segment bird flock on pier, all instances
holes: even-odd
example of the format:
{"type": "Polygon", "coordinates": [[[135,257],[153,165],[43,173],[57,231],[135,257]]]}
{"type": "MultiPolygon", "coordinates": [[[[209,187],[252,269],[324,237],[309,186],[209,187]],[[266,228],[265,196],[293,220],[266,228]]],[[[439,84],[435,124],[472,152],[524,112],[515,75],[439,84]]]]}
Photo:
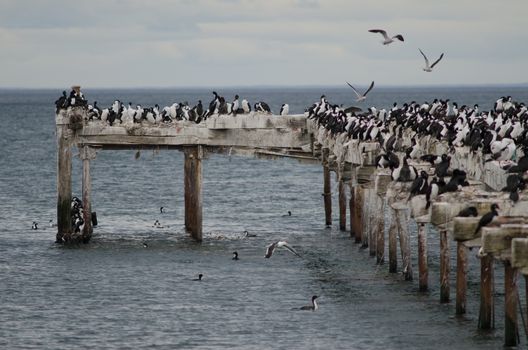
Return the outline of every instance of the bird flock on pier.
{"type": "Polygon", "coordinates": [[[497,161],[507,174],[507,185],[503,190],[510,193],[510,197],[515,203],[519,198],[519,193],[525,189],[526,181],[524,174],[528,169],[528,109],[524,103],[514,101],[511,96],[504,96],[498,99],[490,111],[481,111],[478,106],[460,106],[447,100],[436,99],[432,102],[418,103],[414,101],[399,106],[396,102],[389,110],[372,108],[362,114],[353,109],[345,109],[336,104],[331,104],[324,95],[307,110],[308,118],[314,120],[325,136],[337,138],[341,136],[345,145],[352,140],[363,142],[380,142],[382,153],[376,158],[376,165],[380,168],[390,168],[392,180],[400,182],[412,182],[409,198],[419,194],[426,194],[428,208],[435,197],[446,192],[454,192],[465,186],[469,185],[466,172],[462,169],[452,169],[450,161],[456,147],[467,146],[473,154],[479,152],[484,162],[497,161]],[[419,140],[425,137],[447,142],[450,151],[440,155],[426,154],[420,145],[419,140]],[[429,182],[429,174],[423,170],[419,172],[410,162],[429,162],[434,171],[432,178],[429,182]],[[397,152],[401,152],[404,157],[398,157],[397,152]]]}
{"type": "MultiPolygon", "coordinates": [[[[191,106],[187,101],[181,102],[176,102],[162,108],[157,104],[151,107],[144,107],[138,104],[134,106],[130,101],[126,106],[121,100],[115,100],[110,107],[101,109],[96,100],[90,105],[80,91],[72,90],[69,96],[64,90],[62,95],[55,102],[57,114],[70,107],[81,107],[87,110],[86,116],[89,121],[99,120],[111,126],[123,125],[139,123],[156,124],[169,124],[176,121],[190,121],[198,124],[213,116],[226,115],[235,117],[238,115],[248,114],[252,112],[267,114],[272,114],[272,110],[267,102],[261,101],[254,103],[253,106],[245,99],[240,100],[239,95],[235,95],[232,102],[226,102],[226,99],[215,91],[212,92],[213,98],[206,108],[199,99],[197,105],[191,106]]],[[[289,105],[285,103],[280,106],[279,115],[288,115],[289,111],[289,105]]]]}

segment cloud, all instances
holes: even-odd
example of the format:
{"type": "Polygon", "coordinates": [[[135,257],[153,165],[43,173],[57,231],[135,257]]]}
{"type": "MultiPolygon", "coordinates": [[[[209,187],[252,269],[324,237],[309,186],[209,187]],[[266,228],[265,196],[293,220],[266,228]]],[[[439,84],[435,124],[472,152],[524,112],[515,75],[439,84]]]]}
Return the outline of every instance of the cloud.
{"type": "Polygon", "coordinates": [[[339,84],[346,78],[366,84],[374,78],[378,84],[464,83],[491,82],[498,83],[519,82],[524,79],[519,73],[528,57],[528,33],[523,30],[528,3],[521,0],[511,0],[506,3],[485,1],[477,6],[470,0],[448,0],[431,4],[416,0],[404,0],[397,3],[344,0],[149,0],[97,0],[76,2],[61,0],[1,0],[0,5],[0,70],[2,86],[28,86],[32,87],[70,85],[72,81],[85,82],[93,86],[155,86],[178,85],[339,84]],[[425,76],[421,70],[423,62],[418,46],[433,57],[445,52],[445,58],[435,73],[425,76]],[[380,45],[380,36],[367,32],[374,27],[386,28],[390,33],[403,33],[406,42],[386,46],[380,45]]]}

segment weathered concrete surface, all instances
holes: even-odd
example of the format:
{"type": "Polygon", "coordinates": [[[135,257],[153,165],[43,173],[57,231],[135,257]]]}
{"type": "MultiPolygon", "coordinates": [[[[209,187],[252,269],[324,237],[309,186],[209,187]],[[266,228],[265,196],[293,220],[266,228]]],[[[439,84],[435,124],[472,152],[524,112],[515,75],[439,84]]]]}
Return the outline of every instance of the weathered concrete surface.
{"type": "MultiPolygon", "coordinates": [[[[257,113],[247,115],[227,116],[214,116],[202,123],[198,124],[186,121],[179,121],[167,124],[133,123],[110,126],[105,122],[99,121],[85,122],[82,128],[76,131],[73,143],[79,145],[90,145],[104,148],[121,147],[131,147],[139,145],[150,146],[180,146],[195,145],[229,147],[270,148],[281,148],[296,149],[301,152],[307,153],[311,152],[310,144],[312,136],[307,132],[306,119],[303,115],[287,116],[276,116],[257,113]]],[[[68,119],[68,111],[64,111],[55,118],[58,125],[68,119]]]]}

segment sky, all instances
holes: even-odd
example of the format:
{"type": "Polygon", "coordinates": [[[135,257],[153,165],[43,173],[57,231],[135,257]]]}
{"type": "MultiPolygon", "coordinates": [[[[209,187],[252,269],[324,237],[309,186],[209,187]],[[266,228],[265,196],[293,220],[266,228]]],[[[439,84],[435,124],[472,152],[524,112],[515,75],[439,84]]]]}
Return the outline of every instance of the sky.
{"type": "Polygon", "coordinates": [[[376,86],[514,84],[528,82],[528,74],[525,67],[528,60],[528,0],[398,0],[358,1],[352,0],[43,0],[0,0],[0,87],[43,88],[62,88],[77,84],[86,87],[188,87],[341,85],[348,81],[355,85],[364,86],[375,80],[376,86]],[[386,29],[389,34],[402,34],[406,40],[385,46],[381,44],[381,35],[367,32],[374,28],[386,29]],[[432,62],[443,52],[444,57],[431,74],[423,71],[424,61],[417,48],[422,49],[432,62]]]}

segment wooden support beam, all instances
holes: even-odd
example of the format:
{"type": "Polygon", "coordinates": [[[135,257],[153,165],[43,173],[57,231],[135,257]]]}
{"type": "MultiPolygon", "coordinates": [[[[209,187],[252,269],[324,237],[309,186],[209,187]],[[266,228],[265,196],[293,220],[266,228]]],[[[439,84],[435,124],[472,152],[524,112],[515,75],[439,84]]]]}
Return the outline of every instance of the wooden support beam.
{"type": "Polygon", "coordinates": [[[384,237],[385,229],[385,199],[382,197],[378,197],[379,204],[376,217],[377,219],[377,225],[376,232],[377,236],[376,249],[376,258],[377,264],[384,264],[384,259],[385,235],[384,237]]]}
{"type": "Polygon", "coordinates": [[[339,222],[340,230],[342,231],[346,231],[346,218],[347,210],[346,212],[347,207],[346,200],[347,198],[345,189],[346,185],[340,177],[338,184],[339,196],[339,222]]]}
{"type": "Polygon", "coordinates": [[[424,223],[418,223],[418,254],[419,276],[419,289],[422,293],[428,290],[428,266],[427,259],[428,261],[427,238],[427,234],[426,227],[424,223]]]}
{"type": "Polygon", "coordinates": [[[517,319],[518,295],[517,285],[518,275],[518,270],[510,265],[510,261],[505,261],[505,274],[504,278],[505,288],[505,338],[504,345],[508,347],[519,345],[519,335],[517,319]]]}
{"type": "Polygon", "coordinates": [[[84,243],[88,243],[93,233],[92,220],[91,192],[91,183],[90,164],[91,160],[95,159],[96,153],[93,148],[88,146],[83,146],[79,151],[79,156],[83,163],[82,178],[82,191],[83,213],[83,217],[84,225],[82,235],[82,240],[84,243]]]}
{"type": "Polygon", "coordinates": [[[355,191],[354,186],[350,185],[350,189],[349,208],[350,236],[353,237],[355,236],[355,198],[355,191]]]}
{"type": "Polygon", "coordinates": [[[325,214],[325,223],[328,227],[332,225],[332,204],[331,189],[331,185],[330,168],[328,162],[329,152],[329,148],[324,148],[323,151],[323,191],[325,214]]]}
{"type": "Polygon", "coordinates": [[[494,291],[494,280],[493,259],[493,255],[487,254],[480,258],[481,271],[480,284],[480,306],[479,313],[478,328],[484,330],[489,330],[494,328],[494,301],[493,297],[494,291]]]}
{"type": "Polygon", "coordinates": [[[186,147],[184,151],[185,155],[184,167],[185,199],[185,226],[195,240],[202,241],[202,165],[203,151],[201,146],[195,146],[191,147],[186,147]]]}
{"type": "Polygon", "coordinates": [[[448,233],[446,229],[441,229],[440,232],[440,303],[446,303],[450,301],[450,286],[449,282],[450,266],[450,259],[449,248],[448,233]]]}
{"type": "Polygon", "coordinates": [[[61,118],[64,124],[57,123],[56,127],[57,147],[57,229],[56,242],[61,243],[69,240],[72,231],[71,216],[72,178],[71,180],[72,166],[72,152],[71,148],[72,144],[73,132],[69,127],[69,118],[61,118]]]}
{"type": "Polygon", "coordinates": [[[457,263],[456,286],[456,315],[462,315],[466,313],[466,301],[467,279],[468,265],[467,248],[462,241],[457,241],[457,263]]]}

